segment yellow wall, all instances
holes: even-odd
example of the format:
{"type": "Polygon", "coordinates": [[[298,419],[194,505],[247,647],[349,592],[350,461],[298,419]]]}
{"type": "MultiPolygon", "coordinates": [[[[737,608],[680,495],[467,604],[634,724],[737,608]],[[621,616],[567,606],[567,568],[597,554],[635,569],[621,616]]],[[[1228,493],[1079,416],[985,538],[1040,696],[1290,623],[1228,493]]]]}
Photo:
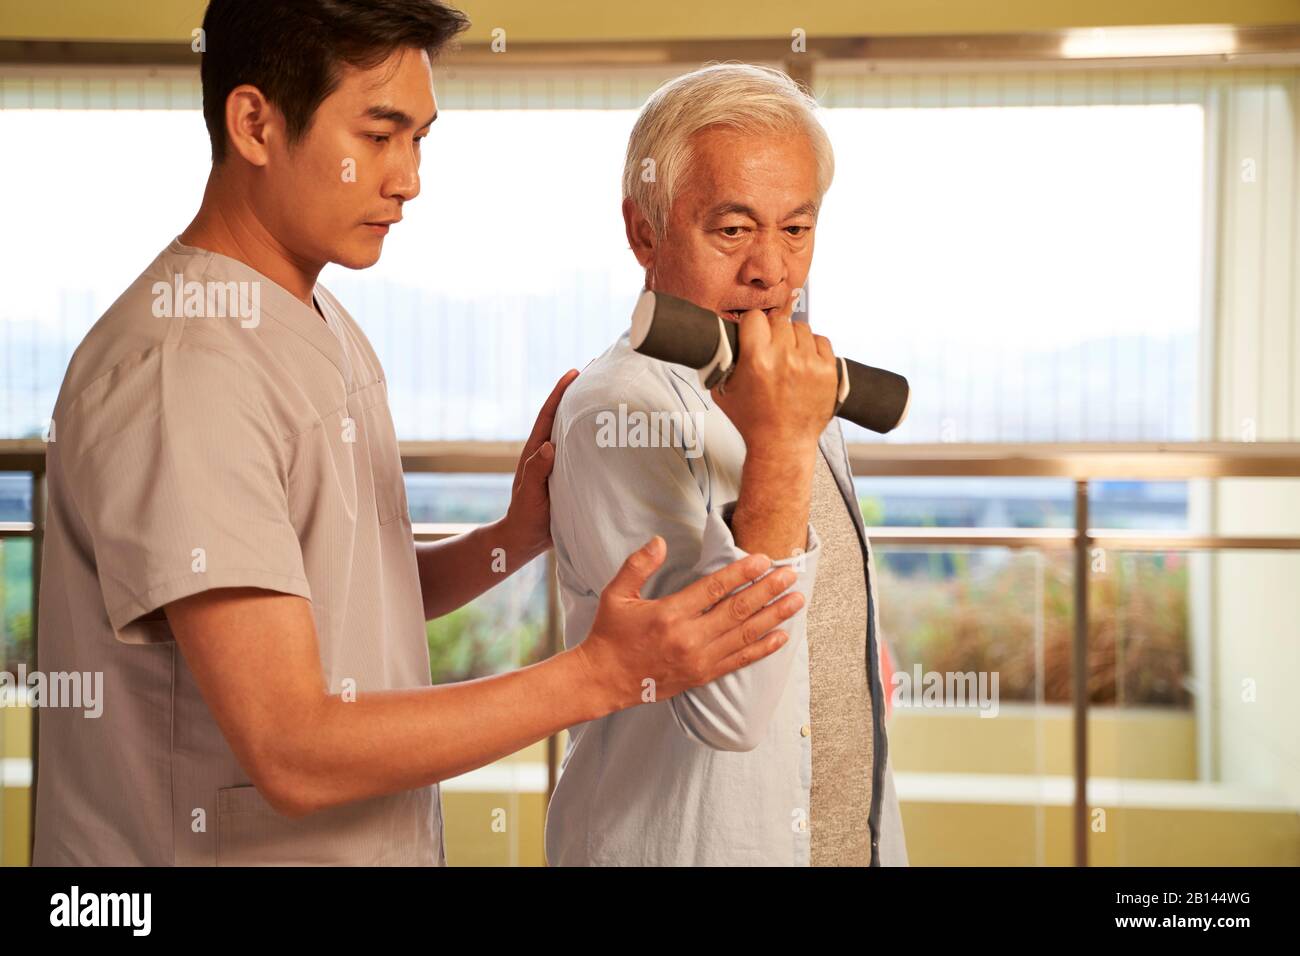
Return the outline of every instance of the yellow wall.
{"type": "MultiPolygon", "coordinates": [[[[1300,830],[1295,813],[1195,809],[1183,810],[1106,807],[1106,831],[1089,833],[1088,848],[1090,866],[1300,866],[1300,830]]],[[[901,808],[910,866],[1073,866],[1072,807],[1048,806],[903,802],[901,808]]]]}
{"type": "MultiPolygon", "coordinates": [[[[7,866],[24,866],[29,862],[29,847],[30,791],[25,787],[2,787],[0,791],[0,864],[7,866]]],[[[30,759],[32,710],[25,706],[0,706],[0,759],[9,758],[30,759]]]]}
{"type": "MultiPolygon", "coordinates": [[[[909,860],[914,865],[1008,866],[1073,865],[1073,810],[1068,801],[1073,765],[1072,725],[1068,706],[1026,707],[1003,704],[996,719],[982,719],[970,713],[939,710],[895,711],[889,726],[890,756],[898,779],[909,860]],[[1004,788],[1005,803],[987,794],[1000,788],[972,787],[969,799],[907,799],[907,777],[922,778],[928,774],[969,774],[971,784],[987,782],[999,775],[1035,782],[1043,794],[1041,801],[1012,798],[1024,788],[1004,788]]],[[[1286,807],[1284,794],[1259,806],[1211,798],[1221,788],[1199,781],[1194,714],[1161,708],[1123,709],[1097,707],[1090,709],[1088,750],[1094,831],[1089,833],[1089,863],[1096,866],[1300,866],[1300,816],[1286,807]],[[1122,805],[1096,796],[1116,790],[1106,782],[1119,782],[1122,805]],[[1164,795],[1155,805],[1138,805],[1137,792],[1164,795]]]]}
{"type": "MultiPolygon", "coordinates": [[[[894,712],[889,728],[890,754],[894,769],[900,772],[1073,775],[1073,731],[1070,708],[1063,706],[1034,707],[1003,704],[995,719],[984,719],[958,710],[901,710],[894,712]]],[[[1094,707],[1089,712],[1089,768],[1092,776],[1152,780],[1193,780],[1197,779],[1195,720],[1190,711],[1166,709],[1121,709],[1094,707]]]]}
{"type": "MultiPolygon", "coordinates": [[[[529,42],[594,40],[786,37],[795,26],[806,30],[811,40],[818,36],[1027,32],[1083,26],[1149,24],[1223,23],[1251,25],[1300,21],[1300,0],[1093,0],[1085,5],[1059,0],[894,0],[822,0],[795,7],[785,0],[731,0],[719,3],[701,3],[697,0],[659,0],[655,3],[608,2],[604,0],[460,0],[475,25],[466,39],[486,42],[493,27],[504,27],[510,40],[529,42]]],[[[186,40],[201,21],[204,0],[134,0],[128,3],[105,3],[100,0],[63,0],[59,2],[8,2],[0,15],[0,38],[163,41],[186,40]]]]}
{"type": "Polygon", "coordinates": [[[544,840],[545,793],[510,794],[470,792],[443,792],[442,797],[444,820],[445,849],[448,866],[516,866],[539,867],[545,865],[544,840]],[[495,825],[504,820],[504,830],[495,825]]]}

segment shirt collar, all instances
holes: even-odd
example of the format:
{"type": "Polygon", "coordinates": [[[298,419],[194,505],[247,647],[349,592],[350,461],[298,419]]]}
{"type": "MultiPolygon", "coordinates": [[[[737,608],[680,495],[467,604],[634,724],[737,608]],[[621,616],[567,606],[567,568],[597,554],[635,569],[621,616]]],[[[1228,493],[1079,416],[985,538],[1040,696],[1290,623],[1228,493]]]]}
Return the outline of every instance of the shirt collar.
{"type": "Polygon", "coordinates": [[[304,339],[328,358],[346,380],[350,380],[350,369],[335,316],[322,287],[319,283],[313,288],[313,297],[321,309],[320,313],[298,299],[281,286],[240,260],[209,250],[184,244],[177,236],[168,247],[168,252],[181,256],[200,257],[205,259],[204,271],[217,273],[223,280],[258,282],[259,307],[264,316],[269,315],[304,339]]]}

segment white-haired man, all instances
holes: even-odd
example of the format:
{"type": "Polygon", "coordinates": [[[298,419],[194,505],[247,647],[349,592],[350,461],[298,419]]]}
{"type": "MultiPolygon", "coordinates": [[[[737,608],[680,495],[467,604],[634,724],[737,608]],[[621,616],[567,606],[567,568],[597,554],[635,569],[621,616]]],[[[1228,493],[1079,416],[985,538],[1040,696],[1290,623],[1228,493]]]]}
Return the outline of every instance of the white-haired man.
{"type": "Polygon", "coordinates": [[[667,539],[668,557],[651,586],[670,591],[749,551],[760,551],[801,572],[792,588],[805,596],[806,608],[788,622],[789,644],[759,664],[663,702],[648,683],[643,705],[574,727],[547,821],[546,844],[550,864],[703,865],[906,865],[900,813],[887,758],[873,565],[840,428],[833,418],[836,367],[830,343],[792,316],[811,265],[818,210],[833,175],[833,156],[811,99],[781,72],[723,63],[665,83],[646,103],[631,133],[622,183],[626,233],[650,289],[689,299],[739,323],[740,361],[723,388],[706,391],[693,370],[648,359],[631,350],[627,334],[588,366],[561,401],[553,432],[557,460],[550,481],[553,531],[569,646],[582,641],[598,605],[599,592],[631,545],[653,530],[667,539]],[[611,422],[666,419],[683,426],[681,448],[611,422]]]}

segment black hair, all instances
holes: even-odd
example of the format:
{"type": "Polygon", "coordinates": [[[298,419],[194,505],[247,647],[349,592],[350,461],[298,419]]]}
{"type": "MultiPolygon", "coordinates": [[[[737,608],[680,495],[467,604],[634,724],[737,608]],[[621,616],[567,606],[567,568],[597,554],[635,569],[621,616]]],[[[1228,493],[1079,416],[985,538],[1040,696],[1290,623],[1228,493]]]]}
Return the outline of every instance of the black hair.
{"type": "Polygon", "coordinates": [[[203,112],[211,142],[213,163],[221,163],[227,152],[226,101],[233,88],[246,83],[257,87],[284,116],[290,143],[304,136],[320,103],[338,86],[344,64],[361,69],[371,69],[402,48],[424,49],[433,57],[470,24],[463,12],[436,0],[211,0],[204,15],[201,72],[203,112]]]}

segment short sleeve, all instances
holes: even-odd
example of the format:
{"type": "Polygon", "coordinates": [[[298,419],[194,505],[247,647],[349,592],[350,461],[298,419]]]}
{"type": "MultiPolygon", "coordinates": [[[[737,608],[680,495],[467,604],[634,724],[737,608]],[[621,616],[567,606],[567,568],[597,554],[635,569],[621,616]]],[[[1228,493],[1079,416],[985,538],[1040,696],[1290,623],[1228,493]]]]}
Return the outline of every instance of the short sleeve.
{"type": "Polygon", "coordinates": [[[107,613],[118,639],[129,644],[171,639],[169,629],[153,627],[139,620],[174,600],[215,588],[250,586],[311,598],[299,540],[290,516],[286,441],[272,422],[266,383],[247,369],[236,356],[194,345],[166,345],[147,354],[130,368],[117,368],[73,404],[67,421],[58,423],[60,450],[71,492],[90,540],[107,613]]]}

